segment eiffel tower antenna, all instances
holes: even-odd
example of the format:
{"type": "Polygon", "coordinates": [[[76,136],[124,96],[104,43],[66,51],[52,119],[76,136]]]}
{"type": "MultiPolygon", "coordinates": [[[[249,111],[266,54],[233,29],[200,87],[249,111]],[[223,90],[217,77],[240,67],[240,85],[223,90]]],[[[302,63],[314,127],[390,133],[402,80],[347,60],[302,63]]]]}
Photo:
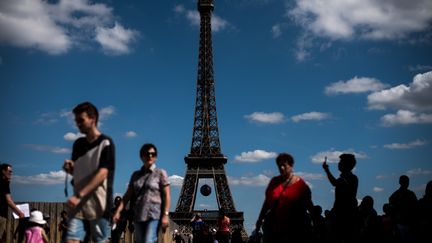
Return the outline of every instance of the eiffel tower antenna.
{"type": "Polygon", "coordinates": [[[215,228],[219,210],[223,208],[226,214],[231,220],[231,233],[234,230],[240,230],[244,239],[248,237],[243,225],[244,220],[243,213],[236,210],[230,189],[228,183],[226,173],[224,167],[228,159],[222,154],[221,150],[216,108],[215,84],[213,68],[213,57],[211,23],[211,19],[214,8],[213,0],[199,0],[197,5],[200,16],[200,31],[197,85],[194,121],[191,149],[189,154],[185,157],[186,169],[186,173],[175,211],[170,214],[173,221],[178,225],[179,231],[185,234],[191,233],[190,221],[195,213],[200,212],[204,221],[211,227],[215,228]],[[200,178],[209,179],[213,179],[218,210],[203,210],[201,211],[195,210],[195,205],[199,181],[200,178]]]}

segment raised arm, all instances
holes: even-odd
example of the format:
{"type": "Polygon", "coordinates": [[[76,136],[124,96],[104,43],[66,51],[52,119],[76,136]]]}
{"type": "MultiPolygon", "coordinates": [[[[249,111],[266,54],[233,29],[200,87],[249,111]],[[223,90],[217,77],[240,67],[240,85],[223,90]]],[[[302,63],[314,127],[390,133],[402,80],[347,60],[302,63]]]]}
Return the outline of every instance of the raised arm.
{"type": "Polygon", "coordinates": [[[327,163],[328,162],[324,162],[323,165],[322,165],[325,172],[330,182],[333,186],[336,186],[337,179],[333,176],[329,169],[329,167],[327,163]]]}

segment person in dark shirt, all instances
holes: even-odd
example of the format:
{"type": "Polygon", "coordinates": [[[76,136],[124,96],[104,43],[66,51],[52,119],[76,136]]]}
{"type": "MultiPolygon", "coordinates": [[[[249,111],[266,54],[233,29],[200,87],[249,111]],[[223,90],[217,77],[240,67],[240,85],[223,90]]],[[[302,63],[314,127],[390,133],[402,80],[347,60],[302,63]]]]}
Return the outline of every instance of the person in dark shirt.
{"type": "Polygon", "coordinates": [[[335,186],[335,199],[332,211],[334,225],[332,227],[334,242],[356,242],[358,239],[359,227],[358,223],[359,221],[358,217],[357,200],[358,178],[352,172],[356,164],[356,160],[354,154],[340,154],[339,159],[338,168],[341,173],[338,179],[336,179],[331,172],[326,161],[323,164],[323,168],[332,186],[335,186]]]}
{"type": "Polygon", "coordinates": [[[19,216],[20,219],[24,219],[24,213],[17,207],[12,198],[10,188],[10,184],[12,177],[13,170],[10,164],[4,163],[0,165],[1,174],[0,183],[0,242],[10,242],[6,238],[6,226],[8,215],[8,207],[19,216]]]}
{"type": "Polygon", "coordinates": [[[411,242],[414,238],[413,225],[416,221],[415,217],[416,215],[417,197],[414,192],[408,189],[409,185],[409,177],[405,175],[401,175],[399,179],[400,186],[389,198],[389,202],[392,206],[394,210],[395,217],[395,221],[401,238],[403,242],[411,242]]]}

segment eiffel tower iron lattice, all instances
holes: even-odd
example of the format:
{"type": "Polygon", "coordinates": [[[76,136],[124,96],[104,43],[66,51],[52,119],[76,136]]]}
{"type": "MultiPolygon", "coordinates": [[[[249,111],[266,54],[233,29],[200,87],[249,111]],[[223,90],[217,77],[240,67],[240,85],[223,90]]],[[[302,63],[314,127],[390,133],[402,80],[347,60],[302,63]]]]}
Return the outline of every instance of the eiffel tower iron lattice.
{"type": "Polygon", "coordinates": [[[185,157],[186,169],[186,173],[178,201],[174,212],[170,213],[171,219],[177,224],[179,231],[185,234],[191,233],[190,221],[195,213],[200,212],[205,222],[212,228],[216,228],[216,223],[219,211],[222,207],[225,210],[226,214],[231,220],[231,230],[239,230],[244,238],[248,237],[243,225],[244,220],[243,213],[236,210],[230,189],[228,183],[224,167],[228,159],[222,154],[220,143],[216,108],[215,85],[213,69],[213,57],[211,23],[212,12],[214,8],[213,0],[199,0],[197,5],[200,16],[200,33],[196,99],[193,131],[191,149],[189,154],[185,157]],[[216,199],[219,210],[203,210],[199,211],[194,209],[198,190],[199,179],[213,179],[216,199]]]}

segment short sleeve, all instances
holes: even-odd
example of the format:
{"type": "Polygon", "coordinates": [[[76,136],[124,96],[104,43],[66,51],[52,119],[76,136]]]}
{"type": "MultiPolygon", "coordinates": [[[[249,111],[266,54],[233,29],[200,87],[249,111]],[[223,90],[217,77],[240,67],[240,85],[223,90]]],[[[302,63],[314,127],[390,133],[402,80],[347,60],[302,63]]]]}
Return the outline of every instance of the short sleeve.
{"type": "Polygon", "coordinates": [[[100,158],[99,168],[106,168],[109,170],[114,170],[115,168],[115,146],[112,140],[107,138],[107,141],[108,143],[102,150],[100,158]]]}

